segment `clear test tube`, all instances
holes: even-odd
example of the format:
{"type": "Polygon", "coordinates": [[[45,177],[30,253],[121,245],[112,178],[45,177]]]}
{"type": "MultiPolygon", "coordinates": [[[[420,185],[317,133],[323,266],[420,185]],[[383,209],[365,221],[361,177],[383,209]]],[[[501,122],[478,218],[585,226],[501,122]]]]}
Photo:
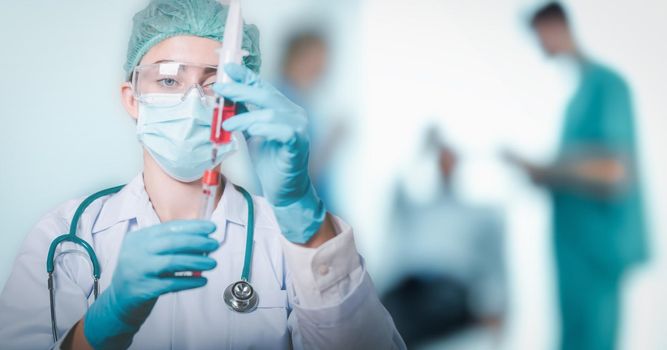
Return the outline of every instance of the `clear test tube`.
{"type": "Polygon", "coordinates": [[[200,215],[200,218],[204,220],[210,220],[213,211],[215,206],[215,199],[220,181],[220,172],[214,169],[209,169],[204,172],[202,179],[202,203],[200,215]]]}
{"type": "MultiPolygon", "coordinates": [[[[220,181],[220,172],[214,169],[205,170],[202,180],[202,202],[200,218],[204,220],[210,220],[213,211],[215,206],[215,199],[220,181]]],[[[199,277],[202,275],[201,271],[180,271],[174,273],[174,277],[199,277]]]]}

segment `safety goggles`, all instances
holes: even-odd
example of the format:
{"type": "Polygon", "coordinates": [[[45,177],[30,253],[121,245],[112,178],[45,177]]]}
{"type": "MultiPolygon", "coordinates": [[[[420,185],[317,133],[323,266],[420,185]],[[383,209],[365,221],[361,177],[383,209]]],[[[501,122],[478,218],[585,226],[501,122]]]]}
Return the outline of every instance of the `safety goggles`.
{"type": "Polygon", "coordinates": [[[216,96],[211,86],[216,82],[217,66],[194,64],[168,61],[152,64],[138,65],[133,70],[131,82],[135,98],[142,103],[165,107],[175,106],[183,102],[192,89],[196,89],[201,97],[212,103],[216,96]]]}

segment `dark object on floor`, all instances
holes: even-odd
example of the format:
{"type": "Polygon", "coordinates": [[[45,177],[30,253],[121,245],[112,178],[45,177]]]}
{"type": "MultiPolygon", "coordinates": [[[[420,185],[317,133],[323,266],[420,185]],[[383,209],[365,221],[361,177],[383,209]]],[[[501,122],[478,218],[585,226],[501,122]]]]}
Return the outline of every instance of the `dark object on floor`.
{"type": "Polygon", "coordinates": [[[382,298],[383,303],[392,316],[398,330],[409,348],[422,344],[428,341],[450,335],[464,329],[473,324],[474,320],[468,305],[468,292],[464,285],[453,279],[441,276],[427,276],[413,275],[404,279],[386,293],[382,298]]]}

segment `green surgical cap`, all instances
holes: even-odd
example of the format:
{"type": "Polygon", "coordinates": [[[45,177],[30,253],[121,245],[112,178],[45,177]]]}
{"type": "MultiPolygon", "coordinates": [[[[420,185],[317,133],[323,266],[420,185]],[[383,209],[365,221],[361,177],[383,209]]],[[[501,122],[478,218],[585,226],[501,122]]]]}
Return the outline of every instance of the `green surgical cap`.
{"type": "MultiPolygon", "coordinates": [[[[124,68],[129,78],[134,68],[151,48],[167,38],[182,35],[190,35],[222,41],[228,9],[215,0],[153,0],[147,7],[136,14],[133,19],[133,29],[128,46],[127,57],[124,68]]],[[[244,24],[244,28],[242,48],[250,53],[244,57],[244,64],[250,69],[256,72],[260,70],[261,60],[259,49],[259,31],[255,25],[244,24]]]]}

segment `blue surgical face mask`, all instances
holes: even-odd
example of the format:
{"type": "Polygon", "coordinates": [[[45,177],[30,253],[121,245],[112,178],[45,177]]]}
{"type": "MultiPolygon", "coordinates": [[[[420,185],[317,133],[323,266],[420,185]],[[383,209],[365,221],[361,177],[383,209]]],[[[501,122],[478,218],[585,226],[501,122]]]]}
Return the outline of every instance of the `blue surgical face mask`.
{"type": "MultiPolygon", "coordinates": [[[[212,144],[209,140],[213,107],[193,89],[182,102],[174,106],[166,107],[153,104],[140,103],[137,130],[138,139],[161,168],[171,177],[182,182],[191,182],[200,179],[206,169],[214,165],[220,164],[226,156],[235,149],[235,141],[220,147],[215,163],[211,163],[212,144]]],[[[167,100],[175,98],[180,99],[182,95],[160,94],[159,99],[167,100]]]]}

